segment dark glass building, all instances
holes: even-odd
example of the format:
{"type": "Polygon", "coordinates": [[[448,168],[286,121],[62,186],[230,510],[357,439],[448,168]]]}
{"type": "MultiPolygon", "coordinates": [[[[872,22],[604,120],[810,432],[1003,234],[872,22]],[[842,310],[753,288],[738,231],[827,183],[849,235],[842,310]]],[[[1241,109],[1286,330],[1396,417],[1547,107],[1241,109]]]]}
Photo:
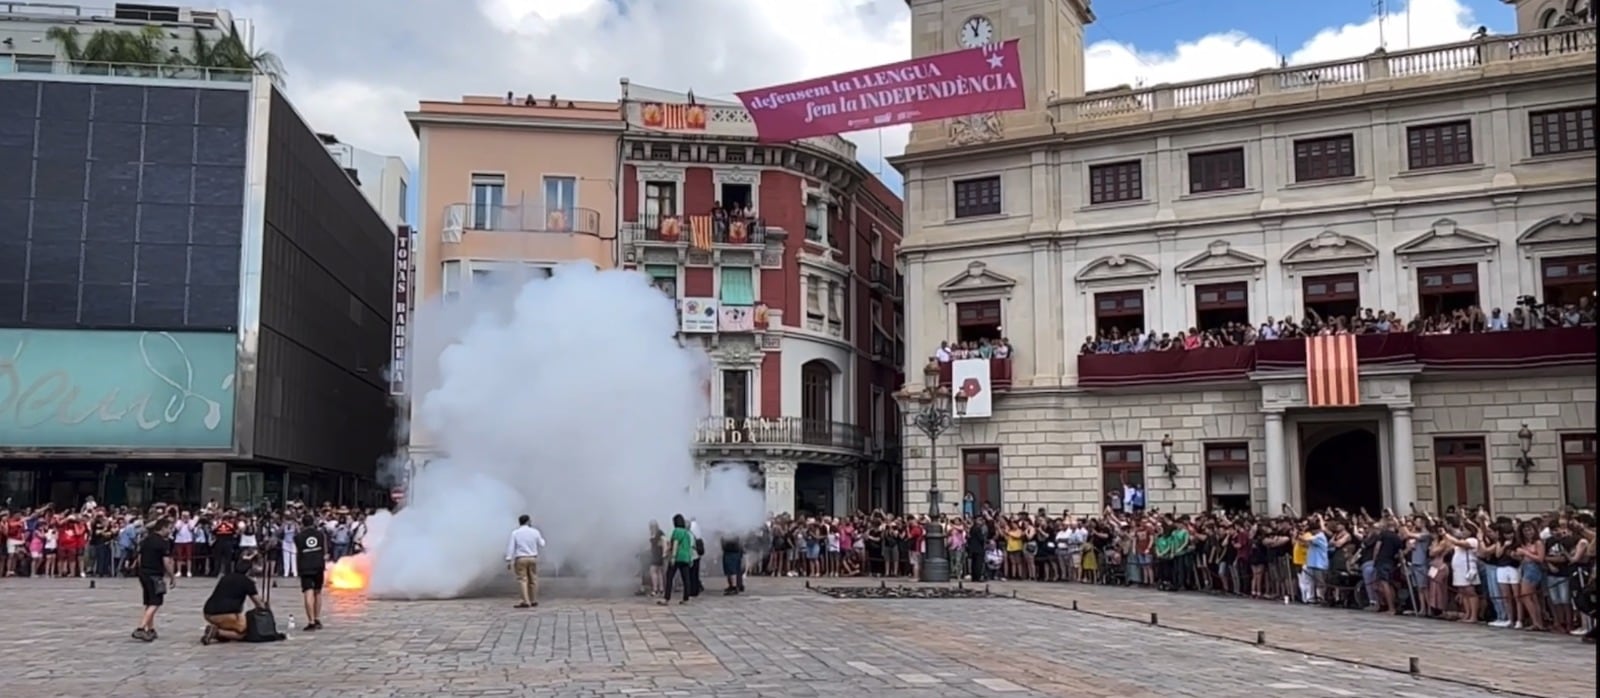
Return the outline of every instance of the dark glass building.
{"type": "Polygon", "coordinates": [[[111,503],[223,501],[242,506],[295,498],[355,503],[382,498],[374,479],[379,461],[393,452],[394,420],[385,373],[390,340],[394,235],[288,102],[266,79],[215,82],[52,75],[14,75],[0,81],[0,496],[18,505],[51,501],[68,506],[91,494],[111,503]]]}

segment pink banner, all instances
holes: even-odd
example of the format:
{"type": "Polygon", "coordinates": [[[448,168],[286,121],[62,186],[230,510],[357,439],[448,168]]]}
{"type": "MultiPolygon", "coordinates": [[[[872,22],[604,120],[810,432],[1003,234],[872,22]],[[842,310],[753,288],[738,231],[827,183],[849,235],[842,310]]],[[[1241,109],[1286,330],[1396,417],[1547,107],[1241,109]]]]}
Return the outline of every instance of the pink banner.
{"type": "Polygon", "coordinates": [[[1017,39],[1002,43],[961,50],[823,78],[738,93],[739,98],[752,116],[762,141],[783,141],[984,113],[1023,109],[1026,105],[1017,39]]]}

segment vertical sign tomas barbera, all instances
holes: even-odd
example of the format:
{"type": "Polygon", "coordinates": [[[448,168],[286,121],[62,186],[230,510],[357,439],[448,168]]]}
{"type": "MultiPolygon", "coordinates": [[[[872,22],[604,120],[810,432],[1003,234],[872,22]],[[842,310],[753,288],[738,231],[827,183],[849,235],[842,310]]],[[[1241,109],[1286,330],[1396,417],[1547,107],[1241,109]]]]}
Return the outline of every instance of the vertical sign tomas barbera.
{"type": "Polygon", "coordinates": [[[1017,39],[843,74],[738,93],[738,97],[752,115],[761,141],[783,141],[984,113],[1024,109],[1026,104],[1017,39]]]}
{"type": "Polygon", "coordinates": [[[397,230],[395,246],[392,334],[392,351],[390,373],[390,395],[400,396],[406,393],[405,379],[406,373],[405,366],[406,350],[409,332],[409,320],[411,277],[411,227],[401,225],[397,230]]]}

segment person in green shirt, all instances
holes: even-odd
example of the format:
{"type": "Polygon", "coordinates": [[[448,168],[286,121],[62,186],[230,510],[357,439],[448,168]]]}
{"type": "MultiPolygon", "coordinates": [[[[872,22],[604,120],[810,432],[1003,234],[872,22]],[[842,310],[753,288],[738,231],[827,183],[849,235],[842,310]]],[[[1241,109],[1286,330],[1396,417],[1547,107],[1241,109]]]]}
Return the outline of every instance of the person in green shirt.
{"type": "Polygon", "coordinates": [[[674,580],[681,577],[683,593],[679,604],[688,604],[691,588],[689,573],[694,557],[694,543],[685,518],[680,514],[675,514],[672,520],[673,526],[667,545],[668,549],[665,557],[670,563],[664,582],[664,593],[657,603],[665,606],[672,595],[674,580]]]}

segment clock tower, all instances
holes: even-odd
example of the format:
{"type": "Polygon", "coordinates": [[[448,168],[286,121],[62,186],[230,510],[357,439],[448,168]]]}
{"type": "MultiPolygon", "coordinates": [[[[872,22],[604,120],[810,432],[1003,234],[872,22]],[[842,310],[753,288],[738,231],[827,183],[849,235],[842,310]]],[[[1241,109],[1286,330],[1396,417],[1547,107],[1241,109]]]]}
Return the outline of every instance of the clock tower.
{"type": "Polygon", "coordinates": [[[912,14],[912,58],[942,53],[1018,38],[1027,103],[1025,110],[996,114],[983,114],[914,125],[907,151],[926,151],[1050,133],[1050,125],[1046,117],[1048,102],[1084,95],[1084,27],[1095,19],[1088,0],[906,0],[912,14]]]}

